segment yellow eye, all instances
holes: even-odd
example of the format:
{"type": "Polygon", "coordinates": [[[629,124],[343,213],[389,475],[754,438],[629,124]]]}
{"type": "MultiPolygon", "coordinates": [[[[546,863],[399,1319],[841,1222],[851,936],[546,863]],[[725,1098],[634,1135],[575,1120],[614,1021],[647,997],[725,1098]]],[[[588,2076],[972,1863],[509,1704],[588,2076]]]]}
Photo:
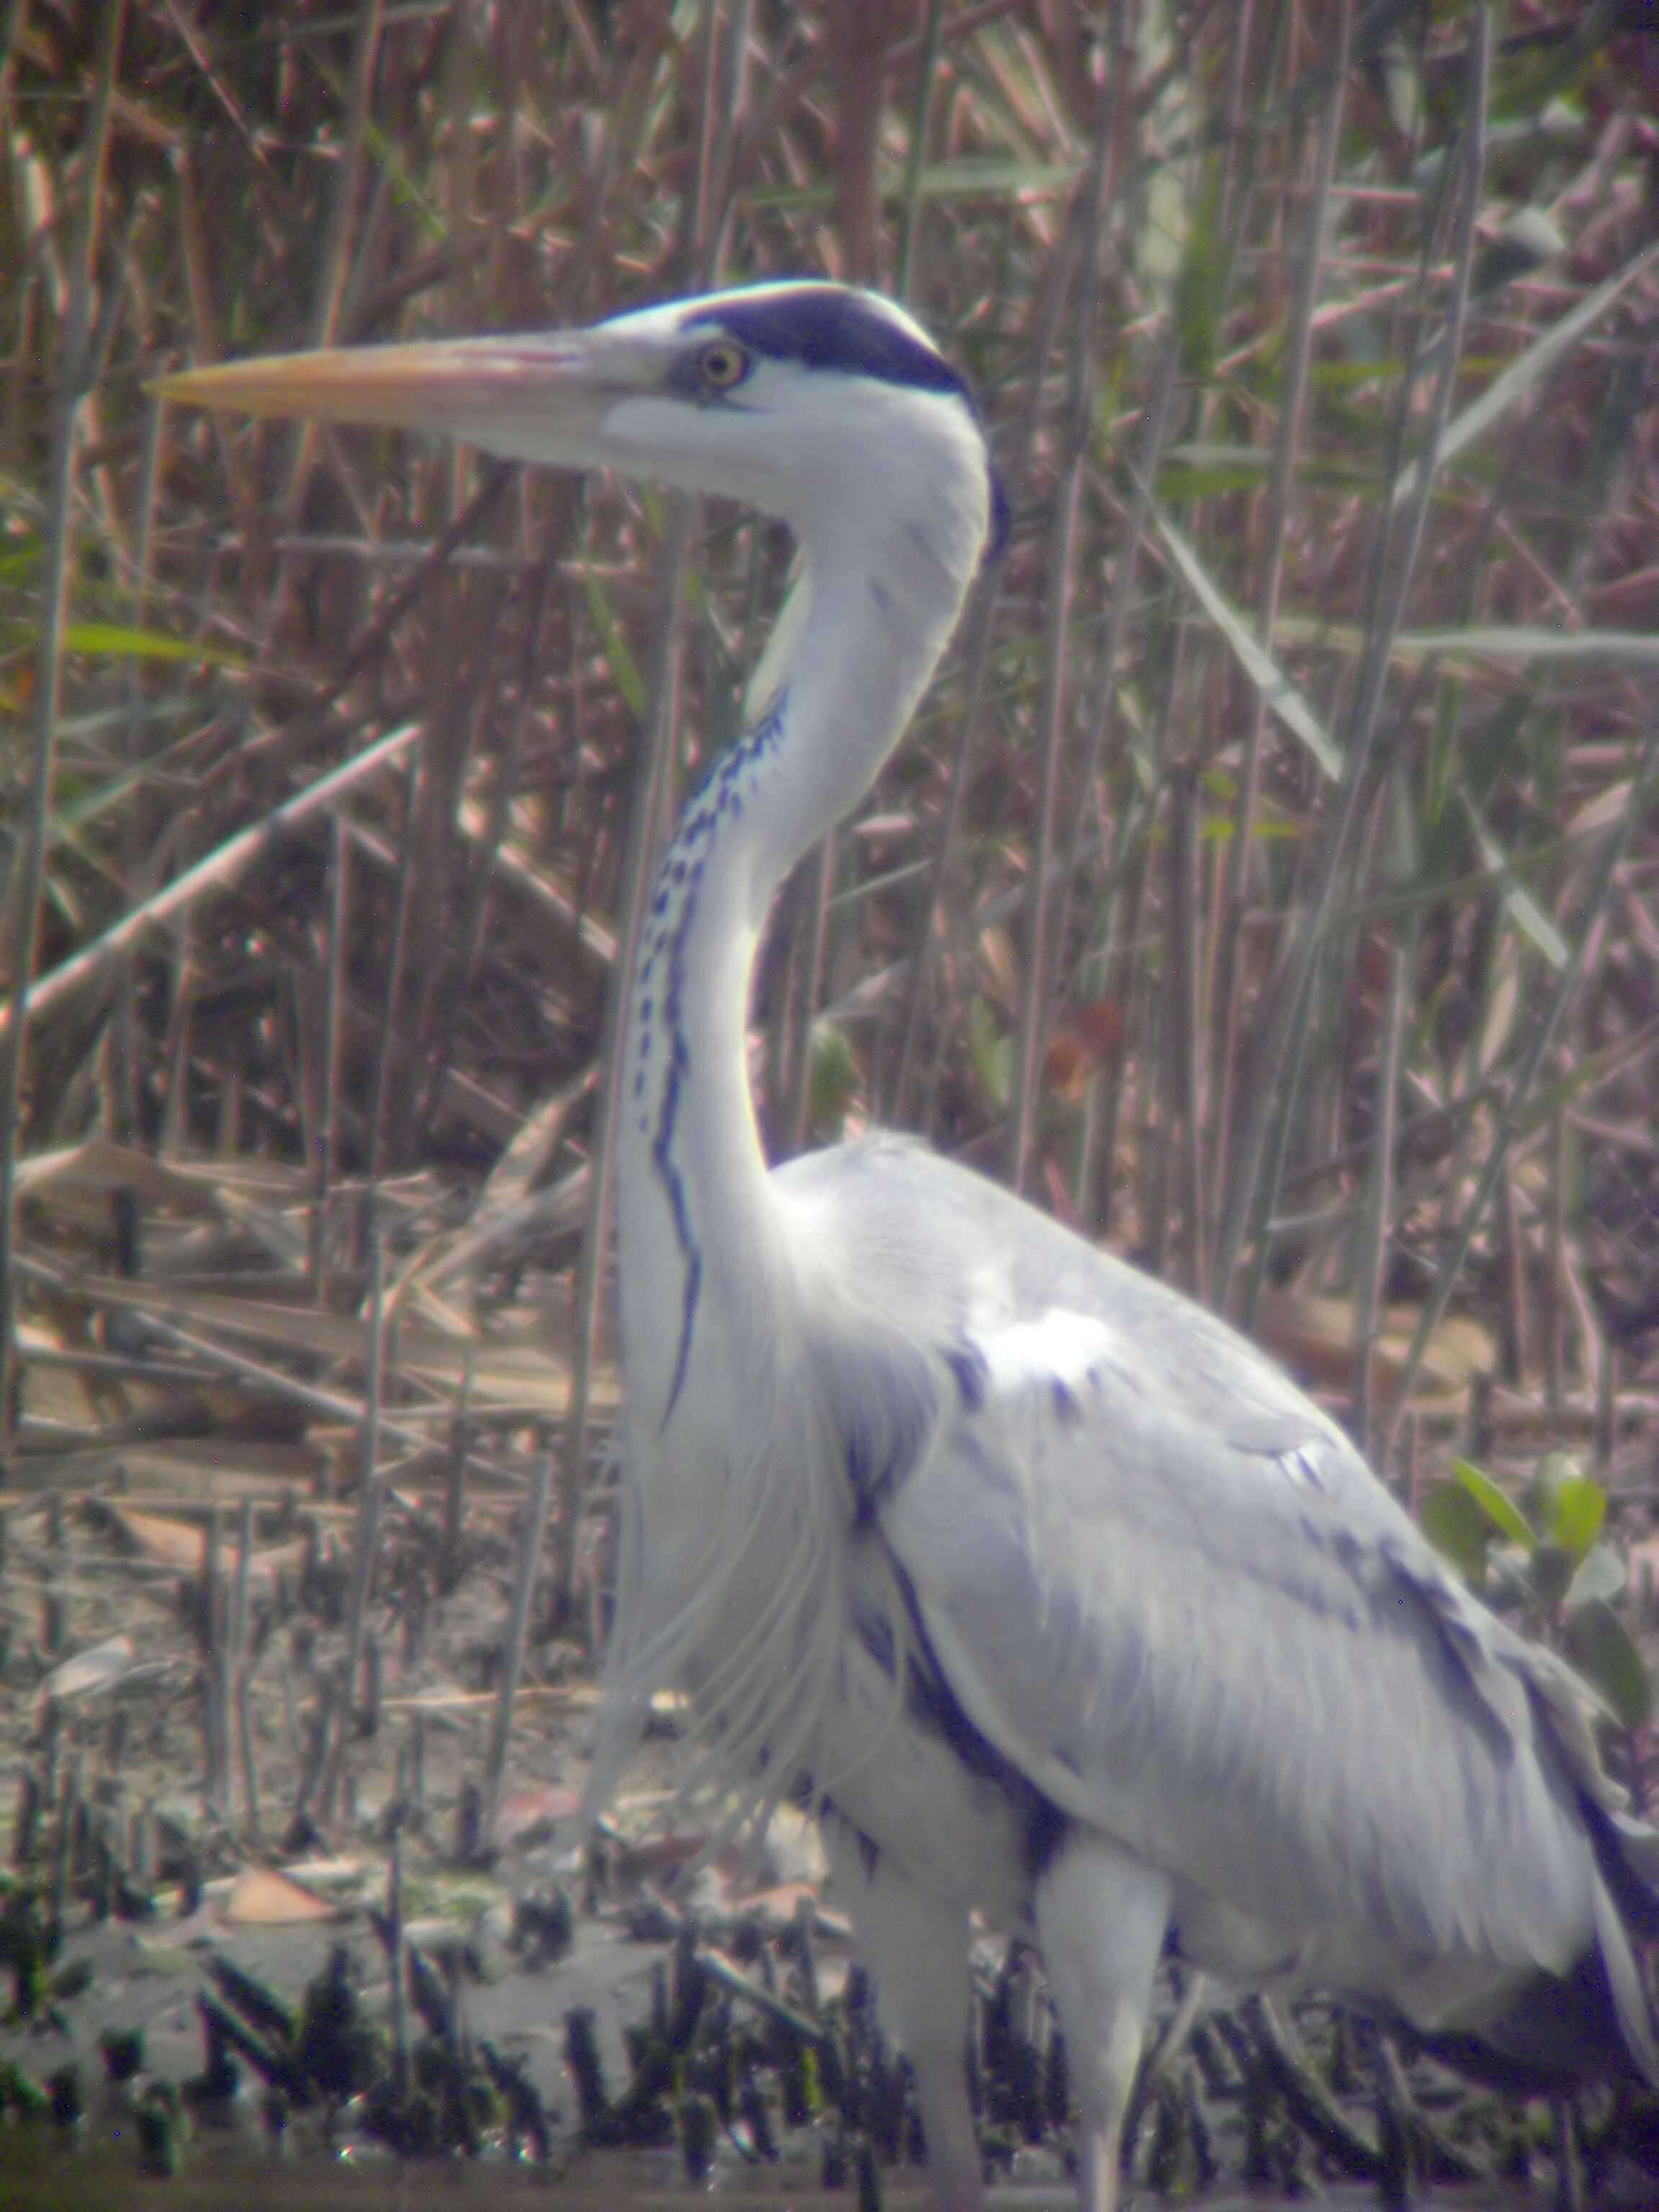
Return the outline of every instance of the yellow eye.
{"type": "Polygon", "coordinates": [[[716,392],[726,392],[742,383],[750,372],[751,361],[743,346],[726,337],[711,340],[698,356],[698,365],[704,386],[716,392]]]}

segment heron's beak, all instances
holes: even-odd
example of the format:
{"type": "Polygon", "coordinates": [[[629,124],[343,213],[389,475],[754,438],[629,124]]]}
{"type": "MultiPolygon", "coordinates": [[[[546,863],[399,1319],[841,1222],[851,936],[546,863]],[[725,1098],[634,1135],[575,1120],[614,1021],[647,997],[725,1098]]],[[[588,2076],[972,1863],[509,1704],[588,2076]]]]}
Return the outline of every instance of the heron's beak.
{"type": "Polygon", "coordinates": [[[580,466],[604,459],[605,417],[617,403],[660,388],[665,362],[659,349],[623,333],[596,330],[543,336],[526,334],[290,354],[185,371],[158,380],[149,389],[169,401],[251,414],[345,425],[376,425],[445,434],[507,457],[580,466]]]}

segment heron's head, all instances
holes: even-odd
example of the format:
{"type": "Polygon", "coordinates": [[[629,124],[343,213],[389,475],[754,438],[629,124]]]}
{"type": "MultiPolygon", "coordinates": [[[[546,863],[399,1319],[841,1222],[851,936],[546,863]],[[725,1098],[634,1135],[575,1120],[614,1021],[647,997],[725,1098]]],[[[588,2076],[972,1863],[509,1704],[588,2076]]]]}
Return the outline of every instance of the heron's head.
{"type": "Polygon", "coordinates": [[[441,432],[501,456],[568,468],[606,467],[690,490],[732,497],[784,519],[810,540],[842,519],[868,531],[885,514],[921,514],[931,530],[946,524],[952,550],[976,558],[999,504],[982,434],[964,383],[906,312],[875,294],[822,282],[763,284],[653,307],[578,331],[461,339],[276,356],[173,375],[157,388],[173,400],[270,416],[441,432]]]}

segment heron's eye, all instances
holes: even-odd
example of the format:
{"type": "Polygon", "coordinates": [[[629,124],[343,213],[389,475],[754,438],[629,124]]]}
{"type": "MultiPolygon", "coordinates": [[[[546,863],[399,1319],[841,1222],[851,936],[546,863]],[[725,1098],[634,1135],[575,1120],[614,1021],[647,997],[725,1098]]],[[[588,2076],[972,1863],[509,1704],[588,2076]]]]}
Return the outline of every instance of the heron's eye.
{"type": "Polygon", "coordinates": [[[731,338],[716,338],[708,343],[697,356],[697,365],[705,388],[716,392],[727,392],[743,382],[751,372],[752,362],[745,349],[731,338]]]}

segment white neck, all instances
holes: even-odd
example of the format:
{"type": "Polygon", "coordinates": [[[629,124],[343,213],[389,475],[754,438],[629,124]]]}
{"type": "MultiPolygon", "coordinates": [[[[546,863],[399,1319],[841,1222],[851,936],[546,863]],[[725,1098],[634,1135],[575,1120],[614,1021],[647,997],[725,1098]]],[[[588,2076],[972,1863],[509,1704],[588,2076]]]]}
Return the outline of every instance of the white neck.
{"type": "Polygon", "coordinates": [[[793,862],[862,795],[897,739],[953,629],[986,538],[988,486],[982,441],[965,408],[933,406],[895,465],[818,471],[793,517],[803,570],[751,686],[750,726],[687,808],[659,872],[632,986],[615,1168],[628,1479],[608,1674],[613,1693],[588,1784],[592,1803],[604,1802],[638,1737],[648,1690],[669,1680],[692,1689],[708,1773],[752,1773],[757,1803],[785,1787],[812,1741],[837,1669],[845,1622],[838,1576],[848,1499],[809,1336],[838,1298],[833,1254],[802,1251],[766,1170],[747,1074],[747,1006],[755,950],[773,892],[793,862]]]}
{"type": "Polygon", "coordinates": [[[634,1455],[690,1425],[730,1418],[729,1391],[744,1387],[750,1351],[776,1353],[781,1298],[791,1262],[767,1176],[747,1074],[746,1017],[754,954],[771,896],[788,868],[867,788],[904,726],[956,621],[983,537],[982,507],[977,528],[949,528],[949,517],[896,515],[877,537],[854,517],[833,515],[804,545],[804,569],[751,688],[754,719],[685,811],[659,870],[633,981],[616,1176],[623,1353],[634,1455]],[[694,1377],[719,1375],[725,1403],[700,1406],[694,1377]]]}

